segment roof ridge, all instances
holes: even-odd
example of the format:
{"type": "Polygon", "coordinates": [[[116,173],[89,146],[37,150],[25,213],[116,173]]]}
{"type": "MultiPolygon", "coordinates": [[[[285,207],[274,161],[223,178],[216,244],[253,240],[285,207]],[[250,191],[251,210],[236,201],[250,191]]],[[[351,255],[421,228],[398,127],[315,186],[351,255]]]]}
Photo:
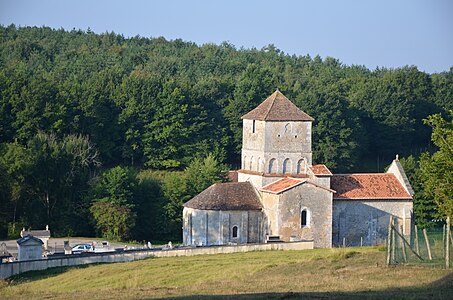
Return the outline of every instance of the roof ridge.
{"type": "Polygon", "coordinates": [[[275,91],[270,97],[274,96],[272,100],[271,104],[268,109],[266,113],[265,112],[265,116],[264,119],[266,120],[275,102],[277,95],[277,91],[275,91]]]}

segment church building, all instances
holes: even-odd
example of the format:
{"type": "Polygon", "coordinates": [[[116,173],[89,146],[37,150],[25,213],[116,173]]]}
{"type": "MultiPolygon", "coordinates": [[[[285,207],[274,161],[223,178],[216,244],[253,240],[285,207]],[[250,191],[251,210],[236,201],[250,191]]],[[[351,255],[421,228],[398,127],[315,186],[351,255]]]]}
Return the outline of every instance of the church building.
{"type": "Polygon", "coordinates": [[[184,204],[183,217],[183,244],[193,246],[302,241],[313,241],[316,248],[328,248],[345,242],[348,246],[357,245],[374,245],[383,243],[387,236],[389,218],[392,214],[402,227],[405,235],[410,235],[412,226],[412,201],[413,191],[397,156],[386,173],[333,174],[325,165],[312,163],[312,126],[313,118],[301,110],[277,90],[256,108],[243,116],[242,167],[237,172],[237,182],[219,183],[211,186],[184,204]]]}

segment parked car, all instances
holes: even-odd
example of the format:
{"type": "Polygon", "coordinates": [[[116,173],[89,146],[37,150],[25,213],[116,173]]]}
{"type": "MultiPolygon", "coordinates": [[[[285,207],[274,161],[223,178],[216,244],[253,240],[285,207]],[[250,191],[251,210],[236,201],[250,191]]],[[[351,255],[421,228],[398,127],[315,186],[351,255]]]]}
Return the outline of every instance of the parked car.
{"type": "Polygon", "coordinates": [[[75,254],[79,254],[85,252],[91,252],[93,251],[92,246],[91,244],[79,244],[72,247],[72,253],[75,254]]]}

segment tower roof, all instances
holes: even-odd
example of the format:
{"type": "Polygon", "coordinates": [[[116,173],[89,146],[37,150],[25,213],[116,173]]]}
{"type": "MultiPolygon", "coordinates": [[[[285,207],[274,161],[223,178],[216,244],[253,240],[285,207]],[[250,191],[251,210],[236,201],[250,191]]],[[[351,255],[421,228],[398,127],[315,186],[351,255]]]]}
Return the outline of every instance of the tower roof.
{"type": "Polygon", "coordinates": [[[243,116],[242,115],[242,119],[246,119],[268,121],[313,121],[314,119],[300,109],[288,99],[277,89],[272,95],[271,95],[263,102],[254,109],[243,116]]]}

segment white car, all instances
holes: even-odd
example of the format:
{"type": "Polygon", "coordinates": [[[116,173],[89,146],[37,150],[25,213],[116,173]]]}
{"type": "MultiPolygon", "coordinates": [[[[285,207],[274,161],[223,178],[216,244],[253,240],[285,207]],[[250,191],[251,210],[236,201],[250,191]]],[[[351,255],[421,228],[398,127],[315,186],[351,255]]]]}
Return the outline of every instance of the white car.
{"type": "Polygon", "coordinates": [[[93,251],[92,246],[91,244],[77,244],[79,245],[75,245],[72,249],[72,253],[75,254],[79,254],[83,252],[91,252],[93,251]]]}

